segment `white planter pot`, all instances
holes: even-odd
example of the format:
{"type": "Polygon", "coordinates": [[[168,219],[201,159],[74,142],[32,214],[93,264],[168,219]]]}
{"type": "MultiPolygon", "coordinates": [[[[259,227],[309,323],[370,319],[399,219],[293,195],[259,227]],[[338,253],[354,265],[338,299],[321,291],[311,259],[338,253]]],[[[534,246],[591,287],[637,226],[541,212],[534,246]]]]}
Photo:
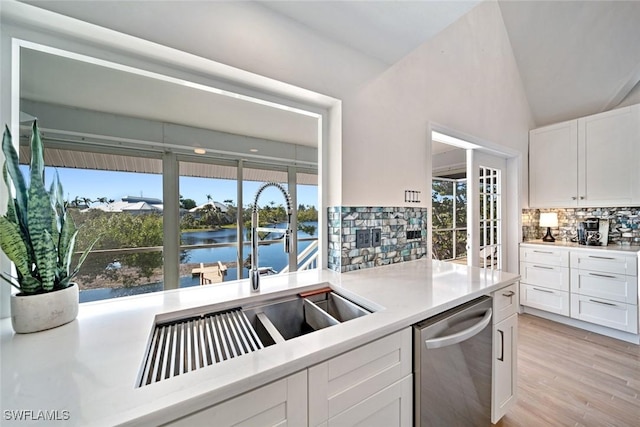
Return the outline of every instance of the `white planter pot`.
{"type": "Polygon", "coordinates": [[[19,294],[11,296],[11,312],[13,329],[17,333],[29,333],[36,332],[57,327],[73,321],[76,317],[78,313],[79,301],[79,293],[77,284],[73,284],[65,289],[47,293],[27,296],[23,296],[19,294]]]}

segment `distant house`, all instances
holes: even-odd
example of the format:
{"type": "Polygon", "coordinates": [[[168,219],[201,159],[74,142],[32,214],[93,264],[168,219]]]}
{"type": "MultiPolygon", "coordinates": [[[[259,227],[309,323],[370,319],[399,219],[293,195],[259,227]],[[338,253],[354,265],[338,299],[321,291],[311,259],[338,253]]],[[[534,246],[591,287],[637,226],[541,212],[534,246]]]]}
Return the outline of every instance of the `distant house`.
{"type": "Polygon", "coordinates": [[[150,198],[130,196],[125,196],[121,201],[102,204],[83,210],[85,212],[91,209],[97,209],[106,212],[124,212],[132,214],[159,213],[163,212],[163,205],[162,200],[155,198],[150,198]]]}
{"type": "Polygon", "coordinates": [[[222,203],[213,201],[214,202],[208,202],[195,207],[189,210],[190,213],[195,213],[199,211],[208,206],[211,206],[223,213],[226,214],[228,211],[228,206],[227,206],[222,203]]]}

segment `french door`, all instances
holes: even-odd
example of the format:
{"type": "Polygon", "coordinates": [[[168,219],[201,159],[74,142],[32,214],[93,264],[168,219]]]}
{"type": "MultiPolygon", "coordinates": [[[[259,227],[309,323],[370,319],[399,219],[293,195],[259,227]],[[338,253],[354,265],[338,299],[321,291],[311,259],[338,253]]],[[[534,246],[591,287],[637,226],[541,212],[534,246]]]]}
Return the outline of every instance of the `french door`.
{"type": "Polygon", "coordinates": [[[506,212],[505,182],[506,176],[506,159],[501,157],[481,152],[476,149],[468,149],[467,154],[467,176],[468,192],[467,227],[468,231],[467,246],[467,255],[468,265],[495,270],[502,270],[505,260],[504,242],[506,234],[506,225],[504,219],[506,212]]]}

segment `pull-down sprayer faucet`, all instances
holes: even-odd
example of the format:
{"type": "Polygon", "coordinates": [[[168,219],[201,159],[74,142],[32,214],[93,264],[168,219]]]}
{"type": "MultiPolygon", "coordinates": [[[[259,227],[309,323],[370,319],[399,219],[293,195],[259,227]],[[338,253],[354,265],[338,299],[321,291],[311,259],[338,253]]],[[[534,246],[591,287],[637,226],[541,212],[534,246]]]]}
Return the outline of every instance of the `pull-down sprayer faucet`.
{"type": "Polygon", "coordinates": [[[258,292],[260,289],[260,280],[258,256],[258,232],[273,232],[274,228],[259,228],[258,200],[263,190],[269,187],[275,187],[280,190],[285,197],[287,208],[287,212],[288,218],[287,223],[287,227],[284,231],[284,249],[287,254],[290,250],[290,238],[291,232],[290,228],[292,211],[290,195],[281,184],[273,182],[269,182],[262,185],[257,191],[254,200],[252,211],[251,244],[252,248],[250,277],[251,289],[252,292],[258,292]]]}

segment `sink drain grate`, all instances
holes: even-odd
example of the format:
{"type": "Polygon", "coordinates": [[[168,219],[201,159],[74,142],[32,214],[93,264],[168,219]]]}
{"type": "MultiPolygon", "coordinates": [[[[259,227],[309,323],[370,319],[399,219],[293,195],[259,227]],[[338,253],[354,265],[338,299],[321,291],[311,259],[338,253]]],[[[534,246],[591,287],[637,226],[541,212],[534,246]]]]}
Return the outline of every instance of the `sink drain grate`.
{"type": "Polygon", "coordinates": [[[241,309],[237,308],[230,310],[156,325],[149,346],[143,367],[139,387],[150,384],[255,351],[264,347],[256,332],[241,309]]]}

